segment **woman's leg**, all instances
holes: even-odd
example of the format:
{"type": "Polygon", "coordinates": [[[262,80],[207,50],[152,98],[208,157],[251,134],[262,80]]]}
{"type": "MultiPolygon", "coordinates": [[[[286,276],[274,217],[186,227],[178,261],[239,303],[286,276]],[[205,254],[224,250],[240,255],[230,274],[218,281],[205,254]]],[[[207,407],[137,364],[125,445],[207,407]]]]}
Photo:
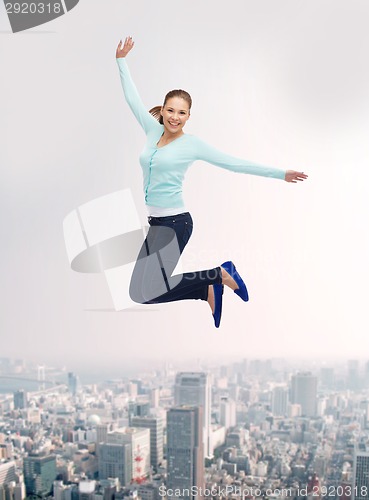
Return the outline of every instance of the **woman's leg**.
{"type": "Polygon", "coordinates": [[[145,241],[140,251],[132,276],[130,287],[130,295],[133,300],[140,303],[158,303],[189,299],[207,300],[209,285],[222,282],[221,269],[217,268],[196,272],[187,273],[171,276],[192,233],[193,224],[189,212],[169,217],[149,218],[150,228],[145,241]]]}

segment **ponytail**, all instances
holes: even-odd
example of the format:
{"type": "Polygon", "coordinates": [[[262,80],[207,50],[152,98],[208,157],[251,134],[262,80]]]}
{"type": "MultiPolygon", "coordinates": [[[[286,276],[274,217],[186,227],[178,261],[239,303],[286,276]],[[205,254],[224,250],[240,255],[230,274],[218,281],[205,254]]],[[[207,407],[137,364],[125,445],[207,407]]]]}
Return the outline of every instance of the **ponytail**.
{"type": "Polygon", "coordinates": [[[161,106],[156,106],[149,110],[149,113],[154,116],[154,118],[158,120],[159,122],[159,123],[163,124],[163,118],[160,112],[161,110],[161,106]]]}

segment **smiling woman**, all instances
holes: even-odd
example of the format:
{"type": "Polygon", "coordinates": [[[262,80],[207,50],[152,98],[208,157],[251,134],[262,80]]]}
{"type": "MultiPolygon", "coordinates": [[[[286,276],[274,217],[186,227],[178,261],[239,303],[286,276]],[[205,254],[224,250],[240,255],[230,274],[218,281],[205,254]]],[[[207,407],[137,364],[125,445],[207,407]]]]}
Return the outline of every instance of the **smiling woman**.
{"type": "Polygon", "coordinates": [[[126,100],[136,118],[146,133],[147,139],[145,147],[139,158],[143,172],[145,200],[148,211],[150,228],[145,241],[139,253],[130,284],[130,297],[136,302],[144,304],[161,303],[189,299],[199,299],[208,302],[211,308],[216,328],[220,325],[224,284],[228,287],[244,301],[248,301],[248,293],[245,284],[231,261],[227,261],[216,268],[171,276],[193,231],[193,223],[190,213],[186,210],[182,196],[182,184],[186,171],[195,160],[202,160],[235,172],[276,178],[294,183],[308,178],[304,173],[291,170],[286,171],[270,167],[261,166],[243,159],[231,156],[216,149],[194,136],[183,132],[183,128],[190,117],[192,102],[190,95],[184,90],[173,90],[166,95],[163,105],[153,108],[148,112],[142,102],[130,75],[125,58],[134,46],[133,38],[127,37],[124,43],[119,42],[116,53],[122,85],[126,100]]]}

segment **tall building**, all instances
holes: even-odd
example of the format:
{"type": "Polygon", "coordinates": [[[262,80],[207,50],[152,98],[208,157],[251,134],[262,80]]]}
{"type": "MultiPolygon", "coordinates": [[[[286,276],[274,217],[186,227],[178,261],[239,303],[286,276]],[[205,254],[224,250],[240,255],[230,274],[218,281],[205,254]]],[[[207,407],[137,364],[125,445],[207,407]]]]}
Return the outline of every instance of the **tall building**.
{"type": "Polygon", "coordinates": [[[54,481],[53,486],[53,500],[80,500],[81,497],[80,494],[78,485],[75,484],[71,485],[67,485],[63,484],[63,481],[54,481]]]}
{"type": "Polygon", "coordinates": [[[316,416],[317,408],[317,377],[311,374],[311,372],[301,372],[292,376],[291,383],[291,404],[301,404],[301,415],[311,417],[316,416]]]}
{"type": "Polygon", "coordinates": [[[175,399],[175,405],[178,406],[182,405],[197,406],[202,408],[203,422],[203,433],[204,451],[205,457],[213,457],[213,452],[211,442],[211,386],[209,376],[206,372],[181,372],[176,375],[174,391],[175,399]]]}
{"type": "Polygon", "coordinates": [[[194,486],[198,488],[204,488],[204,466],[202,412],[202,407],[194,407],[182,406],[168,410],[167,417],[167,489],[178,489],[185,494],[175,498],[190,500],[197,498],[191,488],[194,486]]]}
{"type": "Polygon", "coordinates": [[[79,500],[94,500],[95,498],[94,492],[95,492],[96,485],[96,481],[94,480],[84,480],[79,482],[78,488],[79,494],[79,500]]]}
{"type": "Polygon", "coordinates": [[[227,430],[228,429],[236,425],[236,402],[231,399],[227,397],[222,397],[220,403],[220,424],[224,426],[227,430]]]}
{"type": "Polygon", "coordinates": [[[123,427],[107,434],[107,444],[129,444],[131,447],[132,473],[131,479],[138,482],[149,475],[150,471],[150,430],[146,428],[123,427]]]}
{"type": "Polygon", "coordinates": [[[10,442],[6,442],[2,444],[0,444],[0,461],[6,460],[12,458],[13,454],[13,444],[10,442]]]}
{"type": "Polygon", "coordinates": [[[14,409],[23,409],[27,408],[27,393],[23,390],[17,390],[17,391],[13,393],[14,403],[14,409]]]}
{"type": "Polygon", "coordinates": [[[288,394],[288,389],[285,387],[274,387],[272,392],[272,396],[271,407],[273,416],[287,416],[288,394]]]}
{"type": "Polygon", "coordinates": [[[132,477],[132,449],[130,444],[113,444],[101,443],[99,447],[99,479],[118,478],[122,486],[126,486],[130,484],[132,477]]]}
{"type": "Polygon", "coordinates": [[[163,419],[160,417],[132,417],[131,422],[132,427],[139,428],[145,428],[150,430],[150,461],[152,466],[156,469],[162,463],[163,459],[163,448],[164,444],[163,429],[163,419]]]}
{"type": "Polygon", "coordinates": [[[23,500],[26,498],[26,494],[25,490],[24,483],[17,483],[13,481],[11,482],[0,486],[0,500],[23,500]]]}
{"type": "Polygon", "coordinates": [[[354,500],[367,500],[369,493],[369,452],[363,452],[357,450],[355,454],[354,461],[353,483],[351,499],[354,500]]]}
{"type": "Polygon", "coordinates": [[[78,391],[79,387],[79,377],[75,374],[73,372],[69,372],[68,375],[68,388],[72,395],[76,395],[78,391]]]}
{"type": "Polygon", "coordinates": [[[129,417],[129,425],[131,425],[131,419],[136,416],[143,417],[149,416],[150,412],[150,404],[149,402],[141,403],[134,402],[130,402],[129,405],[128,409],[129,417]]]}
{"type": "Polygon", "coordinates": [[[54,455],[42,456],[30,455],[23,460],[24,477],[27,495],[48,496],[51,492],[53,487],[53,483],[57,476],[56,461],[56,456],[54,455]]]}
{"type": "Polygon", "coordinates": [[[152,388],[150,392],[150,404],[152,408],[158,408],[159,406],[160,396],[160,392],[158,388],[152,388]]]}
{"type": "Polygon", "coordinates": [[[116,423],[115,422],[113,423],[108,423],[100,424],[96,425],[96,440],[97,445],[96,447],[98,452],[99,444],[102,443],[107,442],[107,437],[108,433],[114,430],[118,427],[116,423]]]}
{"type": "Polygon", "coordinates": [[[164,485],[164,483],[161,484],[157,482],[153,483],[149,483],[147,482],[143,484],[138,486],[137,493],[138,491],[138,496],[143,500],[163,500],[163,496],[160,493],[160,486],[164,485]]]}
{"type": "Polygon", "coordinates": [[[1,463],[0,466],[0,485],[3,485],[10,482],[15,481],[16,481],[17,477],[16,472],[16,466],[14,461],[8,461],[10,462],[1,463]]]}

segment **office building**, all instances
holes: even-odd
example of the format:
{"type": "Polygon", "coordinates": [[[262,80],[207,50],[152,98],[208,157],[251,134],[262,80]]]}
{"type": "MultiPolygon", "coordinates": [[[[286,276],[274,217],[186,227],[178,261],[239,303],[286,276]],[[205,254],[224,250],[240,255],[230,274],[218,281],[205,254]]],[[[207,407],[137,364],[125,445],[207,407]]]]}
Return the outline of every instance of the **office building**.
{"type": "Polygon", "coordinates": [[[27,393],[23,390],[17,390],[17,391],[13,393],[14,403],[14,409],[23,409],[27,408],[27,393]]]}
{"type": "Polygon", "coordinates": [[[16,466],[14,461],[8,461],[10,462],[1,463],[0,466],[0,485],[3,485],[17,480],[16,470],[16,466]]]}
{"type": "Polygon", "coordinates": [[[272,392],[272,396],[271,407],[273,416],[287,416],[288,394],[288,389],[285,387],[274,387],[272,392]]]}
{"type": "Polygon", "coordinates": [[[368,500],[369,490],[369,452],[364,452],[357,450],[355,454],[354,460],[353,481],[352,489],[351,500],[368,500]]]}
{"type": "Polygon", "coordinates": [[[55,455],[42,456],[36,455],[30,455],[23,460],[24,477],[27,495],[48,496],[51,492],[53,487],[53,483],[57,476],[56,461],[55,455]]]}
{"type": "Polygon", "coordinates": [[[132,481],[138,482],[149,475],[150,471],[150,430],[146,428],[123,427],[107,434],[107,444],[129,444],[131,447],[132,473],[132,481]]]}
{"type": "Polygon", "coordinates": [[[126,486],[130,484],[132,477],[132,450],[130,444],[115,444],[101,443],[99,447],[99,479],[118,478],[122,486],[126,486]]]}
{"type": "Polygon", "coordinates": [[[149,429],[150,433],[150,461],[151,465],[156,469],[162,463],[163,459],[163,448],[164,444],[163,429],[163,418],[159,417],[132,417],[131,422],[132,427],[137,428],[144,428],[149,429]]]}
{"type": "Polygon", "coordinates": [[[150,412],[150,403],[148,402],[140,403],[134,402],[130,402],[129,404],[128,411],[129,425],[132,426],[131,421],[134,416],[143,417],[149,416],[150,412]]]}
{"type": "Polygon", "coordinates": [[[159,406],[160,396],[160,392],[158,388],[152,388],[150,392],[150,404],[152,408],[158,408],[159,406]]]}
{"type": "Polygon", "coordinates": [[[317,377],[311,374],[311,372],[302,372],[292,376],[291,383],[291,404],[301,404],[301,412],[302,416],[313,417],[317,415],[317,377]]]}
{"type": "Polygon", "coordinates": [[[204,488],[204,466],[202,413],[202,407],[190,407],[183,406],[170,409],[167,414],[167,488],[175,490],[178,489],[184,494],[175,498],[182,499],[191,500],[196,498],[191,489],[194,486],[198,488],[204,488]]]}
{"type": "Polygon", "coordinates": [[[68,388],[69,392],[73,395],[76,395],[78,391],[79,387],[79,377],[75,374],[71,372],[69,372],[68,375],[68,388]]]}
{"type": "Polygon", "coordinates": [[[236,426],[236,402],[231,399],[227,397],[222,397],[220,403],[219,414],[219,418],[220,424],[224,426],[227,430],[232,427],[236,426]]]}
{"type": "Polygon", "coordinates": [[[185,405],[202,407],[203,423],[203,429],[204,451],[205,457],[213,457],[213,452],[211,442],[211,386],[209,376],[207,373],[201,372],[181,372],[176,375],[174,391],[175,401],[175,406],[185,405]]]}

